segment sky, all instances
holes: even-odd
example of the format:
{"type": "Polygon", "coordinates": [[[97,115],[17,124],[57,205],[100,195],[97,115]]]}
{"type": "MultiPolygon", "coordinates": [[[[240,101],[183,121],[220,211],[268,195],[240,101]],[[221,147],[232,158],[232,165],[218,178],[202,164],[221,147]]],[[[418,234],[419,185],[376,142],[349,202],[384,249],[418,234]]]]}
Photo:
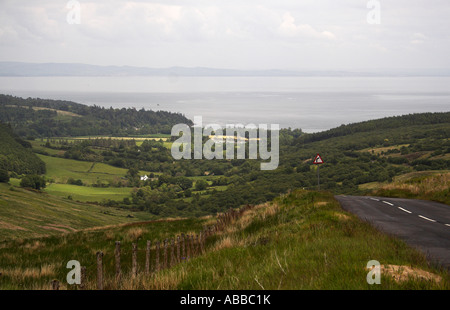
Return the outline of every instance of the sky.
{"type": "Polygon", "coordinates": [[[242,69],[326,70],[413,70],[450,68],[450,1],[446,0],[246,0],[163,0],[157,1],[75,0],[0,0],[0,61],[84,63],[99,65],[125,65],[160,68],[173,66],[242,69]]]}

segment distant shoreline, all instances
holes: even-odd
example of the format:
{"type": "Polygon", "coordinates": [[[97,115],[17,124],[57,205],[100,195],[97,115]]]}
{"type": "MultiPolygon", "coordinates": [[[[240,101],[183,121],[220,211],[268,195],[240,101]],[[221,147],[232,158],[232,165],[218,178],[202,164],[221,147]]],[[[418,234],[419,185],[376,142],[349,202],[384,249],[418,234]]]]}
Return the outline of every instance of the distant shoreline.
{"type": "Polygon", "coordinates": [[[65,76],[80,77],[96,77],[117,76],[122,77],[131,76],[158,76],[175,77],[180,76],[193,77],[197,76],[204,77],[341,77],[399,77],[416,76],[421,77],[430,76],[450,76],[450,69],[396,70],[382,70],[384,71],[366,70],[351,71],[345,70],[295,70],[273,69],[249,70],[200,67],[184,67],[178,66],[162,68],[156,68],[132,66],[105,66],[77,63],[39,63],[17,62],[0,62],[0,76],[7,77],[61,77],[65,76]]]}

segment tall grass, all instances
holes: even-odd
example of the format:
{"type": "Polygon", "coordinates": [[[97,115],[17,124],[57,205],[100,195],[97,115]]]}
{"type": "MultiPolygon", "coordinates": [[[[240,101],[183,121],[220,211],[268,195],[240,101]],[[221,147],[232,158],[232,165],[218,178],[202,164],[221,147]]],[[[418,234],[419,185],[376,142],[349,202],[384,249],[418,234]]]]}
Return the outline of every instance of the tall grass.
{"type": "Polygon", "coordinates": [[[417,176],[409,179],[398,181],[388,184],[382,186],[373,192],[374,195],[382,196],[395,197],[414,198],[438,201],[450,205],[450,172],[441,173],[430,175],[417,176]]]}
{"type": "MultiPolygon", "coordinates": [[[[144,289],[241,290],[284,289],[288,290],[317,289],[450,289],[448,271],[429,264],[424,255],[409,247],[402,241],[383,234],[353,215],[342,210],[332,194],[298,190],[278,198],[271,202],[254,207],[232,222],[223,230],[208,238],[205,253],[166,269],[146,275],[143,271],[146,241],[162,240],[182,233],[202,231],[204,225],[214,224],[214,217],[198,219],[184,219],[131,224],[79,232],[57,237],[9,242],[0,246],[0,271],[4,274],[0,279],[0,288],[23,289],[49,288],[51,280],[55,278],[62,281],[62,289],[78,289],[64,283],[68,271],[63,264],[72,259],[78,259],[82,265],[87,266],[88,289],[96,289],[96,271],[95,252],[104,251],[105,289],[144,289]],[[366,280],[367,272],[366,265],[369,260],[378,260],[383,266],[381,285],[369,285],[366,280]],[[122,242],[122,267],[123,275],[121,281],[116,281],[114,269],[114,244],[117,239],[122,242]],[[135,278],[131,274],[131,242],[138,242],[138,263],[140,272],[135,278]],[[19,277],[20,270],[25,273],[29,267],[33,277],[19,277]],[[42,267],[48,268],[48,272],[39,274],[42,267]]],[[[153,247],[151,254],[154,260],[155,254],[153,247]]]]}

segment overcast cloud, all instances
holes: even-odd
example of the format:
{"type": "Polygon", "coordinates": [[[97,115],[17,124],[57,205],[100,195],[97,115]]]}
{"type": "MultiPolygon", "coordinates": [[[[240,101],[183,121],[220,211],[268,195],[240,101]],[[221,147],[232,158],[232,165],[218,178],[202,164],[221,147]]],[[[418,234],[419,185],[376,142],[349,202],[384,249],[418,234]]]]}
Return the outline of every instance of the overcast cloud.
{"type": "Polygon", "coordinates": [[[69,24],[66,17],[70,11],[65,0],[54,1],[44,0],[29,1],[21,0],[1,0],[0,5],[0,61],[51,62],[73,62],[103,65],[126,65],[156,67],[183,66],[193,67],[198,66],[239,69],[295,69],[342,70],[450,68],[450,0],[379,0],[381,17],[379,25],[367,23],[367,16],[371,10],[367,6],[369,0],[222,0],[115,1],[108,0],[90,1],[79,0],[81,17],[80,24],[69,24]]]}

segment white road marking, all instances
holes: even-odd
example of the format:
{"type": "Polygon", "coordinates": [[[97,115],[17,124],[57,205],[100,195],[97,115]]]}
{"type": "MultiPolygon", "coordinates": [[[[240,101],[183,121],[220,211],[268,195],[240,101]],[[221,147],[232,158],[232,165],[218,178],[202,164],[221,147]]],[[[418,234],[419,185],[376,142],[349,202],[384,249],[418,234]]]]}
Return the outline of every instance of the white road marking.
{"type": "Polygon", "coordinates": [[[403,208],[399,207],[397,208],[399,209],[410,214],[412,213],[412,212],[403,208]]]}
{"type": "Polygon", "coordinates": [[[450,227],[450,224],[445,224],[445,225],[450,227]]]}
{"type": "Polygon", "coordinates": [[[417,215],[420,217],[424,219],[432,222],[437,222],[434,220],[421,215],[417,215]]]}
{"type": "Polygon", "coordinates": [[[382,202],[391,206],[393,206],[393,204],[385,201],[382,201],[382,202]]]}
{"type": "Polygon", "coordinates": [[[381,201],[379,199],[373,198],[368,198],[375,201],[381,201]]]}

